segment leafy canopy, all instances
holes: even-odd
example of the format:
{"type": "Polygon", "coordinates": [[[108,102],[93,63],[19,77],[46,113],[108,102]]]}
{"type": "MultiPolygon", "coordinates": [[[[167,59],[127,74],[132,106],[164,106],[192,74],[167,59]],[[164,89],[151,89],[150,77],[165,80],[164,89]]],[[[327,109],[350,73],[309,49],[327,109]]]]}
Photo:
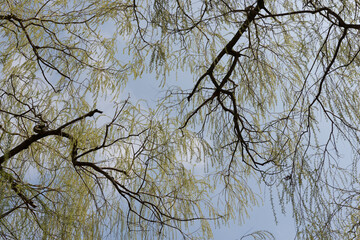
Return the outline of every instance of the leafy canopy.
{"type": "MultiPolygon", "coordinates": [[[[138,238],[142,239],[199,238],[208,239],[212,237],[211,224],[219,225],[228,223],[231,218],[245,221],[250,211],[261,199],[251,182],[255,180],[262,188],[271,189],[273,206],[291,204],[299,239],[348,239],[357,237],[359,230],[358,194],[359,110],[359,51],[358,37],[360,8],[358,1],[293,1],[283,0],[233,1],[229,0],[175,1],[65,1],[8,0],[0,2],[0,65],[1,71],[0,86],[0,185],[0,236],[5,239],[71,239],[138,238]],[[134,79],[146,80],[147,73],[154,74],[165,92],[152,107],[124,96],[126,84],[134,79]],[[177,86],[167,87],[173,72],[179,72],[177,86]],[[204,171],[194,170],[191,166],[197,163],[204,164],[204,171]],[[193,79],[184,79],[180,76],[183,71],[190,73],[193,79]]],[[[257,231],[242,238],[269,239],[273,235],[266,231],[257,231]]]]}

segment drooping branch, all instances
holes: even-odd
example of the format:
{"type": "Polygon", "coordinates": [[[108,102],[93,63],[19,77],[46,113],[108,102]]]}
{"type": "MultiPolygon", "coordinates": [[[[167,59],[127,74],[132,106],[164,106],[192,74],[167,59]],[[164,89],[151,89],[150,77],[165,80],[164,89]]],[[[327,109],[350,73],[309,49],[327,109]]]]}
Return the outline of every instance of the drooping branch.
{"type": "Polygon", "coordinates": [[[311,104],[309,106],[309,110],[315,102],[318,101],[322,91],[322,89],[324,82],[337,58],[341,45],[342,42],[346,36],[347,32],[348,29],[346,27],[342,35],[338,41],[338,43],[333,56],[322,77],[320,81],[319,88],[318,92],[315,97],[311,104]]]}
{"type": "MultiPolygon", "coordinates": [[[[32,206],[30,207],[35,208],[37,207],[32,200],[25,195],[24,191],[22,191],[21,187],[20,182],[16,179],[9,173],[8,173],[2,169],[1,165],[0,167],[0,174],[6,181],[10,183],[10,186],[13,191],[21,198],[23,202],[27,207],[32,206]]],[[[2,218],[1,216],[0,219],[2,218]]]]}

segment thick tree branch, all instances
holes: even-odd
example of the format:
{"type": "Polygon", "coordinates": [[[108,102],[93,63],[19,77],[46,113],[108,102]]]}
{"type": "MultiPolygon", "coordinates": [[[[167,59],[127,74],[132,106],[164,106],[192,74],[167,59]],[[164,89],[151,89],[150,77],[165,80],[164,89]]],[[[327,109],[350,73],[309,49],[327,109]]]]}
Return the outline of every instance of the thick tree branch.
{"type": "Polygon", "coordinates": [[[58,136],[62,136],[67,138],[71,138],[72,137],[68,134],[62,131],[65,128],[81,120],[92,116],[96,113],[102,113],[102,111],[96,109],[92,111],[91,111],[86,114],[71,121],[67,123],[66,123],[54,130],[49,130],[38,133],[31,136],[27,139],[25,140],[17,146],[10,150],[0,157],[0,166],[8,159],[12,158],[13,157],[22,151],[26,149],[32,144],[37,141],[48,136],[56,135],[58,136]]]}
{"type": "MultiPolygon", "coordinates": [[[[187,98],[190,102],[190,100],[197,90],[197,89],[202,81],[205,77],[212,74],[215,68],[225,54],[235,55],[239,55],[238,54],[233,48],[240,38],[244,32],[248,29],[249,25],[253,22],[256,16],[264,6],[263,1],[259,1],[258,5],[254,8],[253,8],[248,11],[247,18],[241,26],[240,28],[234,36],[227,44],[217,56],[212,63],[206,72],[199,78],[194,87],[192,91],[187,98]]],[[[212,80],[213,84],[218,88],[219,86],[216,81],[212,80]]]]}

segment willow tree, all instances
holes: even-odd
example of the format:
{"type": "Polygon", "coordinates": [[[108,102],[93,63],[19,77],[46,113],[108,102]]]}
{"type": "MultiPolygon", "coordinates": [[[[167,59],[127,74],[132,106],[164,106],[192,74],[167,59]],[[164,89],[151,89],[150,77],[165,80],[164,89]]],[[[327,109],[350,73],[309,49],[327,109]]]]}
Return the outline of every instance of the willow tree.
{"type": "MultiPolygon", "coordinates": [[[[359,230],[359,187],[358,172],[359,128],[358,37],[360,5],[355,1],[291,1],[285,0],[247,1],[214,0],[188,1],[15,1],[1,1],[0,22],[1,39],[0,144],[1,199],[0,236],[5,239],[43,239],[165,238],[208,238],[212,236],[209,223],[222,224],[233,218],[244,220],[252,206],[260,200],[247,183],[253,178],[277,195],[281,202],[273,202],[274,206],[291,203],[299,239],[357,238],[359,230]],[[189,71],[193,76],[191,89],[182,89],[182,82],[166,91],[155,107],[151,108],[121,94],[127,82],[153,72],[163,87],[173,71],[189,71]],[[199,175],[183,164],[193,161],[205,162],[206,170],[199,175]]],[[[272,235],[266,232],[256,232],[251,236],[266,239],[272,235]]]]}

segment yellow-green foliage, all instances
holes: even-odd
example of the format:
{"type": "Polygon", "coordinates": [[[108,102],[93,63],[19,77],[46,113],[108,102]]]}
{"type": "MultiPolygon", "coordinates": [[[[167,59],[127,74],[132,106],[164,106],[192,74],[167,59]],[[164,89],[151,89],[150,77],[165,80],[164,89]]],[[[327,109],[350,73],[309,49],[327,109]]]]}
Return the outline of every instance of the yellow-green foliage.
{"type": "MultiPolygon", "coordinates": [[[[303,239],[339,239],[358,238],[359,202],[358,159],[360,142],[359,65],[358,21],[360,9],[356,1],[310,1],[264,0],[265,7],[254,7],[262,1],[215,0],[187,1],[142,0],[136,1],[63,0],[53,1],[27,0],[7,0],[0,3],[0,236],[5,239],[208,239],[213,237],[212,226],[220,227],[232,220],[245,222],[253,207],[263,201],[257,188],[270,188],[270,198],[276,220],[276,209],[278,204],[284,213],[289,203],[298,229],[297,236],[303,239]],[[158,81],[159,91],[156,102],[127,97],[127,82],[135,79],[146,81],[158,81]],[[173,87],[173,73],[177,72],[178,86],[173,87]]],[[[267,231],[256,231],[243,238],[268,239],[275,237],[267,231]]]]}

